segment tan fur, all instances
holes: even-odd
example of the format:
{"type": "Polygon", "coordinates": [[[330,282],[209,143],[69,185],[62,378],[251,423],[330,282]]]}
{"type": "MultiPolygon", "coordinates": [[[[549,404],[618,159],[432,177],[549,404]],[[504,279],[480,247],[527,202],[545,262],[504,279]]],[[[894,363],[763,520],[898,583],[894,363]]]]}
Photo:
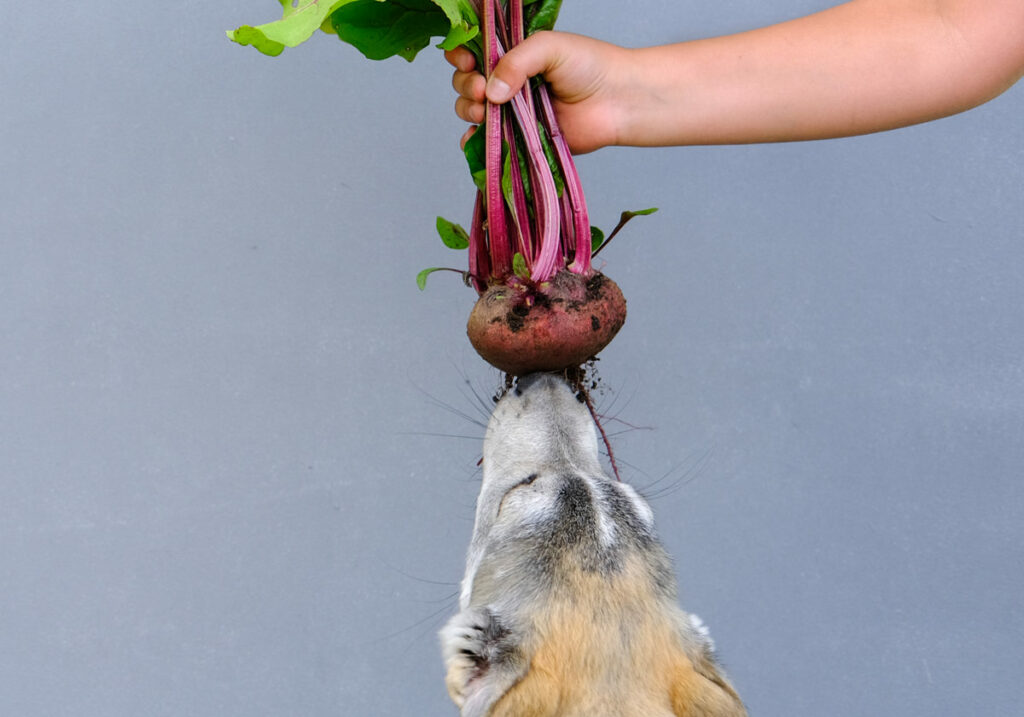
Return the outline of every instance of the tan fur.
{"type": "Polygon", "coordinates": [[[547,374],[524,378],[500,401],[489,424],[484,449],[484,472],[458,613],[450,619],[440,633],[448,690],[464,717],[747,717],[742,702],[716,665],[713,644],[701,622],[678,607],[671,561],[655,536],[651,508],[632,488],[609,479],[600,466],[595,429],[588,411],[566,384],[547,374]]]}
{"type": "Polygon", "coordinates": [[[491,714],[495,717],[705,717],[743,717],[746,713],[738,697],[709,661],[698,659],[699,671],[685,651],[678,634],[679,610],[654,596],[642,564],[634,558],[620,576],[612,580],[567,566],[564,589],[537,614],[535,628],[539,637],[526,676],[499,701],[491,714]]]}

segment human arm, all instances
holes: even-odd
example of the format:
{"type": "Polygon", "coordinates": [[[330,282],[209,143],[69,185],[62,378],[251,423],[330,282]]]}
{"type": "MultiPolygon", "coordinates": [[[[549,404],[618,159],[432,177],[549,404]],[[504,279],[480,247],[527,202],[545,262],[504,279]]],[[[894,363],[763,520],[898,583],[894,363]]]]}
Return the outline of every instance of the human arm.
{"type": "MultiPolygon", "coordinates": [[[[954,114],[987,101],[1011,86],[1024,72],[1024,3],[1019,0],[854,0],[812,15],[739,34],[634,50],[562,33],[540,33],[508,53],[498,66],[486,92],[493,101],[503,101],[532,74],[543,74],[553,90],[560,124],[574,151],[581,152],[612,144],[642,146],[742,143],[818,139],[881,131],[954,114]],[[499,79],[512,89],[503,93],[499,79]]],[[[480,118],[485,84],[460,52],[448,53],[457,70],[452,81],[461,95],[456,112],[472,123],[480,118]]]]}

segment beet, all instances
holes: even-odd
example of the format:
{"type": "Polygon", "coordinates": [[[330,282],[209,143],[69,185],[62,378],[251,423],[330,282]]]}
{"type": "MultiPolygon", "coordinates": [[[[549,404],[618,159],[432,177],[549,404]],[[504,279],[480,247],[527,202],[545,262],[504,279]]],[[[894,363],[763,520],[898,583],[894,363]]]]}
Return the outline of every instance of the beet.
{"type": "MultiPolygon", "coordinates": [[[[448,248],[468,249],[469,259],[464,278],[480,296],[470,315],[467,330],[472,345],[484,360],[511,375],[576,368],[591,359],[613,339],[625,321],[626,302],[616,283],[594,270],[593,259],[632,217],[653,213],[655,208],[623,212],[617,225],[609,235],[590,224],[582,183],[566,140],[560,130],[547,84],[528,81],[506,105],[486,101],[483,122],[464,144],[464,152],[477,189],[470,231],[440,217],[436,220],[439,234],[448,248]]],[[[488,77],[501,56],[522,41],[540,9],[557,7],[558,3],[486,2],[481,5],[480,42],[472,47],[479,68],[488,77]]],[[[419,273],[420,286],[425,275],[436,267],[419,273]]]]}
{"type": "Polygon", "coordinates": [[[588,278],[562,269],[549,281],[532,287],[525,284],[498,284],[490,287],[480,296],[469,317],[467,332],[473,347],[488,363],[509,374],[518,375],[539,371],[555,371],[578,366],[596,355],[612,340],[624,323],[626,315],[625,298],[616,283],[601,273],[593,272],[588,278]]]}

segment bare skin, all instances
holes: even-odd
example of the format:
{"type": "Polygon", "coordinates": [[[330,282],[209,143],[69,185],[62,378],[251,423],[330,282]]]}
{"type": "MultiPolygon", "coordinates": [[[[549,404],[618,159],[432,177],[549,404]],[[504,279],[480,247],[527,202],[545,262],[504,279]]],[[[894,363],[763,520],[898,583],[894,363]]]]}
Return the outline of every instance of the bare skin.
{"type": "Polygon", "coordinates": [[[1024,75],[1024,3],[1020,0],[854,0],[805,17],[739,34],[641,49],[628,49],[587,37],[557,32],[538,33],[505,55],[488,82],[477,72],[472,54],[462,47],[445,54],[455,69],[452,83],[457,92],[456,114],[472,124],[482,121],[484,99],[504,103],[533,75],[543,74],[550,86],[561,128],[574,152],[583,153],[607,146],[654,146],[732,144],[820,139],[871,133],[928,121],[967,110],[998,96],[1024,75]]]}

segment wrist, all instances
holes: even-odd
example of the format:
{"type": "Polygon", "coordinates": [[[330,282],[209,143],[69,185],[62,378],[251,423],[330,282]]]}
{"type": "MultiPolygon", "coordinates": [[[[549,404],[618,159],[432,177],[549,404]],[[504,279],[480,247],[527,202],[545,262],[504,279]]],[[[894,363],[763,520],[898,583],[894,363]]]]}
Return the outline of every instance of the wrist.
{"type": "Polygon", "coordinates": [[[682,98],[687,95],[680,83],[681,78],[678,60],[674,56],[672,45],[646,48],[625,49],[615,65],[618,71],[611,95],[614,99],[615,109],[613,113],[614,144],[622,146],[664,146],[684,143],[679,132],[685,113],[682,98]]]}

